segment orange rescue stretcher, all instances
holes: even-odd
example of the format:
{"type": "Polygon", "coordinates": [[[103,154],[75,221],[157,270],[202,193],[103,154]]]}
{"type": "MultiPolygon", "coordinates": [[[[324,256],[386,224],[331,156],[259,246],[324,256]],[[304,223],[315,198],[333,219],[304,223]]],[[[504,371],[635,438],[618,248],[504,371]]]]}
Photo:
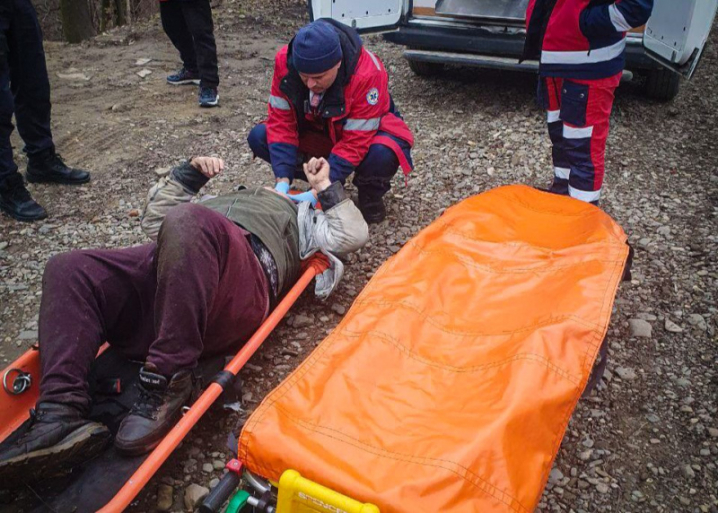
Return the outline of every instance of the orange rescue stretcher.
{"type": "Polygon", "coordinates": [[[532,512],[537,506],[572,413],[586,386],[605,338],[617,289],[627,269],[630,253],[625,232],[601,209],[576,200],[517,185],[498,188],[471,198],[451,208],[409,242],[378,270],[339,325],[292,374],[264,399],[244,425],[235,448],[238,460],[227,465],[231,470],[202,506],[202,511],[216,511],[226,496],[219,496],[244,479],[244,488],[235,494],[225,511],[233,513],[248,505],[263,513],[343,512],[348,513],[405,513],[532,512]]]}
{"type": "MultiPolygon", "coordinates": [[[[226,365],[222,371],[210,377],[211,382],[191,406],[187,408],[182,418],[149,455],[131,458],[119,456],[111,447],[95,460],[68,476],[56,479],[56,483],[33,484],[33,494],[40,503],[35,510],[31,504],[23,511],[88,512],[118,513],[124,511],[199,420],[223,392],[231,388],[238,373],[269,335],[316,276],[325,271],[330,263],[326,257],[319,253],[303,263],[302,275],[250,339],[226,365]]],[[[39,398],[40,360],[38,348],[34,346],[3,371],[0,395],[0,443],[14,435],[29,418],[29,412],[39,398]]],[[[117,363],[125,364],[117,360],[118,356],[106,344],[100,349],[97,362],[106,357],[102,367],[111,367],[117,363]]],[[[132,369],[135,376],[138,369],[132,369]]]]}

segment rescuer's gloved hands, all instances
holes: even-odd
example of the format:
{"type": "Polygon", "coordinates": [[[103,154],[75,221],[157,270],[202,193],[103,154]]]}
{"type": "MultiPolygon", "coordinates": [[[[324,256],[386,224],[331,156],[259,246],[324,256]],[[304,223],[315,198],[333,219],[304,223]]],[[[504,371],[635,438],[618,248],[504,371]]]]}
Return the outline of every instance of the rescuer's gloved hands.
{"type": "Polygon", "coordinates": [[[317,198],[313,191],[308,191],[300,194],[290,195],[288,196],[291,200],[297,203],[307,201],[311,203],[314,208],[317,202],[317,198]]]}
{"type": "Polygon", "coordinates": [[[275,190],[281,193],[281,194],[288,195],[290,187],[289,183],[285,181],[278,181],[275,186],[275,190]]]}

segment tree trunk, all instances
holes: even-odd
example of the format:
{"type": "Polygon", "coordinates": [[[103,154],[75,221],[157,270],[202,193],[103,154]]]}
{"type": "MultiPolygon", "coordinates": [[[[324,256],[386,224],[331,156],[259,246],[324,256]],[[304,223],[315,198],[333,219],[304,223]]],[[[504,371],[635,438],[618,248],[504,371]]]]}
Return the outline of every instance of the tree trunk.
{"type": "Polygon", "coordinates": [[[128,23],[127,9],[127,5],[126,0],[115,0],[116,26],[122,26],[128,23]]]}
{"type": "Polygon", "coordinates": [[[87,0],[60,0],[63,34],[66,41],[72,43],[78,43],[95,35],[96,32],[87,0]]]}
{"type": "Polygon", "coordinates": [[[101,34],[106,31],[109,14],[109,7],[108,0],[100,0],[100,28],[99,30],[101,34]]]}

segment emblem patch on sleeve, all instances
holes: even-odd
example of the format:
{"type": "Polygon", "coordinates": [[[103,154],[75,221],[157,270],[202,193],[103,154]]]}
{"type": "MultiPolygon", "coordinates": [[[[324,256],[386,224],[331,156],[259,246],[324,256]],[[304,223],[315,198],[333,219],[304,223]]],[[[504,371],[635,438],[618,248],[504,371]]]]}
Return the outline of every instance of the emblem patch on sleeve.
{"type": "Polygon", "coordinates": [[[372,88],[367,94],[366,98],[368,103],[371,105],[375,105],[378,103],[379,99],[379,93],[377,88],[372,88]]]}

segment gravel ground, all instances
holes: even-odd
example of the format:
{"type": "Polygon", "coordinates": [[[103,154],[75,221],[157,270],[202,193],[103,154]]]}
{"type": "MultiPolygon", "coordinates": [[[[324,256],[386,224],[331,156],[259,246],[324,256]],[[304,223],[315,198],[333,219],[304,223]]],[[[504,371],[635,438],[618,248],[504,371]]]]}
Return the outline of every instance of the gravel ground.
{"type": "MultiPolygon", "coordinates": [[[[574,413],[539,509],[543,511],[661,511],[718,512],[718,418],[718,340],[716,336],[718,161],[715,155],[718,97],[718,54],[714,43],[706,52],[700,70],[671,105],[654,104],[641,96],[639,84],[624,84],[618,92],[607,156],[607,179],[603,207],[625,228],[636,251],[632,282],[621,286],[610,328],[610,362],[603,383],[574,413]]],[[[193,90],[172,88],[163,83],[165,73],[176,66],[176,55],[155,22],[108,34],[78,48],[52,42],[46,46],[53,84],[55,134],[58,147],[69,162],[93,170],[93,183],[77,188],[30,186],[32,192],[52,213],[48,221],[27,225],[0,218],[0,361],[7,364],[35,342],[42,270],[50,255],[76,248],[118,247],[145,242],[137,216],[146,192],[158,173],[189,155],[216,154],[226,158],[230,170],[208,187],[211,192],[229,191],[236,183],[268,183],[272,176],[266,163],[253,162],[243,137],[264,116],[274,50],[303,22],[304,11],[298,2],[226,2],[216,13],[220,55],[222,108],[204,112],[197,108],[193,90]],[[153,72],[142,79],[136,73],[143,68],[153,72]],[[141,58],[153,60],[136,66],[141,58]]],[[[399,177],[387,201],[391,220],[371,229],[371,243],[351,260],[344,282],[328,304],[318,305],[308,292],[243,372],[243,406],[249,411],[329,333],[381,263],[447,207],[464,198],[496,186],[518,182],[546,187],[551,175],[549,144],[542,115],[533,102],[535,79],[530,75],[458,69],[427,80],[412,75],[399,49],[372,36],[367,45],[383,59],[390,73],[392,94],[418,139],[414,155],[416,171],[406,188],[399,177]]],[[[237,421],[237,414],[212,410],[139,497],[132,510],[183,510],[184,495],[212,485],[221,474],[225,435],[237,421]]],[[[22,510],[22,501],[0,507],[22,510]]]]}

